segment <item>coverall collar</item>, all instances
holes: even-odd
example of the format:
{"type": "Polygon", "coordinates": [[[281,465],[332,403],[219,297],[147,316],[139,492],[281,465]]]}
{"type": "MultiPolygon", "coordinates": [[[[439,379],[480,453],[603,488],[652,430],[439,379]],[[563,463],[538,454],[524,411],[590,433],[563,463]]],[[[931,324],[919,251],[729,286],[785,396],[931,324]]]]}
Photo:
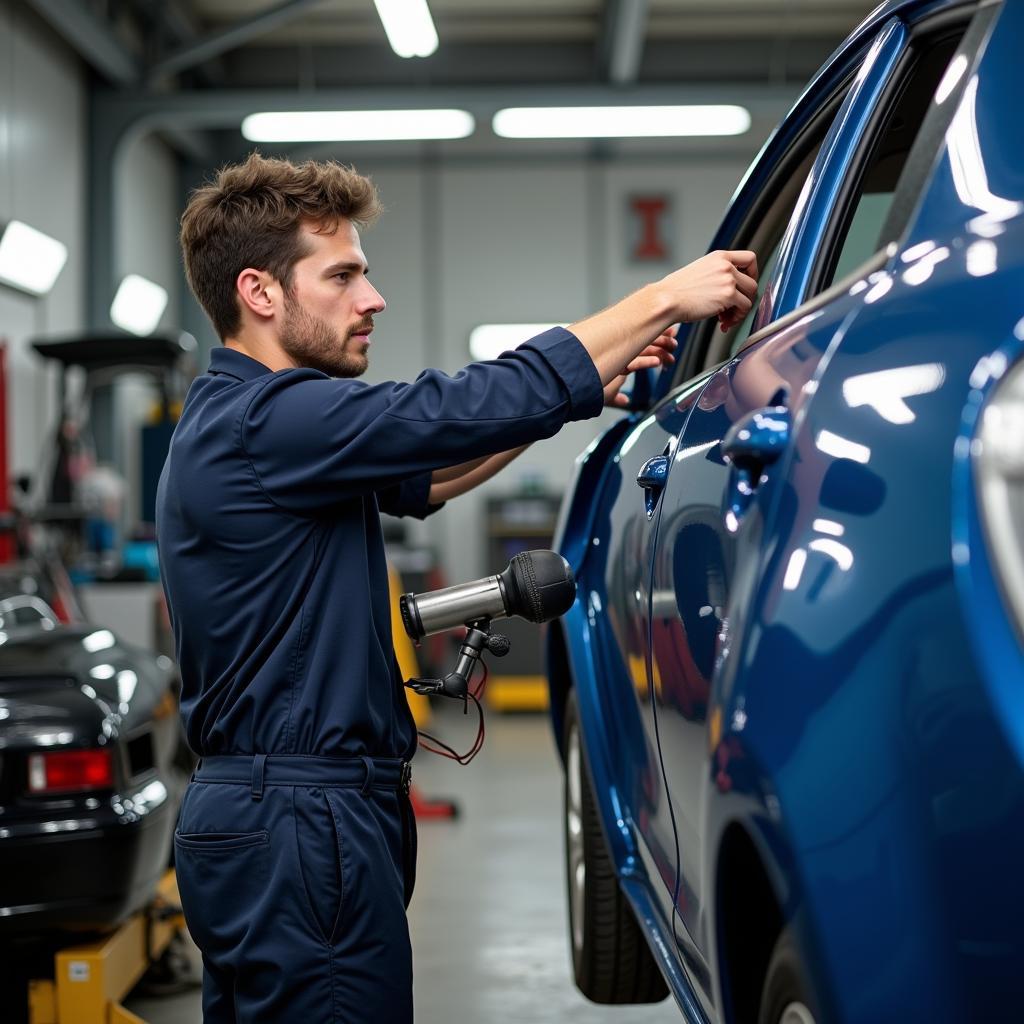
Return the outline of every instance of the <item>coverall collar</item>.
{"type": "Polygon", "coordinates": [[[209,368],[209,372],[232,376],[241,381],[250,381],[272,372],[266,365],[234,349],[220,347],[212,351],[209,368]]]}

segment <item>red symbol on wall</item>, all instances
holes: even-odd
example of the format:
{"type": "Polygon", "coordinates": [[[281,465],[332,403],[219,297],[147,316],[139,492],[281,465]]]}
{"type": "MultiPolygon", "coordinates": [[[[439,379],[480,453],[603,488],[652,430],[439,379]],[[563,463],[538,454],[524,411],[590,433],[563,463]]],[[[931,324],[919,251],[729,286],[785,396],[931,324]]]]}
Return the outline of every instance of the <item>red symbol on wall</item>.
{"type": "Polygon", "coordinates": [[[665,196],[630,196],[630,209],[638,221],[639,235],[630,257],[636,261],[666,261],[669,256],[668,245],[662,235],[662,229],[669,206],[669,199],[665,196]]]}

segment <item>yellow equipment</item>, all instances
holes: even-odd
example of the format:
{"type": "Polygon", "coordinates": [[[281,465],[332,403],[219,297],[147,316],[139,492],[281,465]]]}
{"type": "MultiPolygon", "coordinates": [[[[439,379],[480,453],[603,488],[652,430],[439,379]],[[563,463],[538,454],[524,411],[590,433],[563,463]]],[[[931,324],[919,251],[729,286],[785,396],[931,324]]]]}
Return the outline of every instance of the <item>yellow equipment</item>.
{"type": "Polygon", "coordinates": [[[151,963],[161,955],[175,934],[185,926],[181,913],[174,870],[169,870],[160,881],[154,902],[145,910],[133,916],[112,934],[97,941],[60,950],[54,957],[54,979],[31,980],[29,990],[29,1024],[146,1024],[141,1018],[122,1007],[121,1002],[143,975],[151,963]]]}

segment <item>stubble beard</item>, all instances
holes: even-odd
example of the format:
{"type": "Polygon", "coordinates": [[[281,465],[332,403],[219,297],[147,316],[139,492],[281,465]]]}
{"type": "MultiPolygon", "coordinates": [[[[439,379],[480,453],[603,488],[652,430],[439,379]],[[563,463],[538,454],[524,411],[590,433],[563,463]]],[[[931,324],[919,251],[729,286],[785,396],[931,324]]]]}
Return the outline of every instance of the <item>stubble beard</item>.
{"type": "MultiPolygon", "coordinates": [[[[280,346],[299,366],[311,368],[337,378],[353,378],[362,375],[368,367],[368,359],[365,352],[355,352],[348,349],[351,334],[344,336],[328,322],[311,314],[296,303],[286,299],[285,314],[279,337],[280,346]]],[[[369,325],[360,325],[363,330],[369,325]]]]}

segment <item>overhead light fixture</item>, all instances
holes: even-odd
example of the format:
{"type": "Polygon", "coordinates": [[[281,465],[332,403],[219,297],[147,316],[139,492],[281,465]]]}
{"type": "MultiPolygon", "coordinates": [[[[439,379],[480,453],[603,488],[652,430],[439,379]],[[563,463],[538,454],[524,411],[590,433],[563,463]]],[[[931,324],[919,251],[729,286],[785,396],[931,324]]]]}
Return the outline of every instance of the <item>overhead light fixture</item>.
{"type": "Polygon", "coordinates": [[[168,298],[167,291],[159,285],[139,275],[129,274],[122,280],[110,309],[111,320],[118,326],[136,335],[148,335],[153,333],[159,323],[167,304],[168,298]]]}
{"type": "Polygon", "coordinates": [[[438,47],[438,36],[426,0],[373,0],[391,46],[397,55],[404,58],[430,56],[438,47]]]}
{"type": "Polygon", "coordinates": [[[493,131],[499,136],[509,138],[574,138],[724,136],[744,134],[751,126],[750,114],[745,108],[734,105],[665,105],[658,106],[550,107],[506,108],[498,111],[493,118],[493,131]]]}
{"type": "Polygon", "coordinates": [[[437,140],[465,138],[475,130],[475,120],[469,112],[456,109],[415,110],[262,112],[247,116],[242,123],[242,133],[247,140],[258,142],[393,141],[437,140]]]}
{"type": "Polygon", "coordinates": [[[515,348],[527,340],[560,324],[547,323],[508,323],[479,325],[470,332],[469,346],[471,357],[475,360],[488,360],[497,358],[501,353],[515,348]]]}
{"type": "Polygon", "coordinates": [[[0,279],[10,285],[37,295],[43,295],[51,290],[67,259],[67,248],[63,243],[20,221],[12,220],[6,226],[0,238],[0,279]]]}

